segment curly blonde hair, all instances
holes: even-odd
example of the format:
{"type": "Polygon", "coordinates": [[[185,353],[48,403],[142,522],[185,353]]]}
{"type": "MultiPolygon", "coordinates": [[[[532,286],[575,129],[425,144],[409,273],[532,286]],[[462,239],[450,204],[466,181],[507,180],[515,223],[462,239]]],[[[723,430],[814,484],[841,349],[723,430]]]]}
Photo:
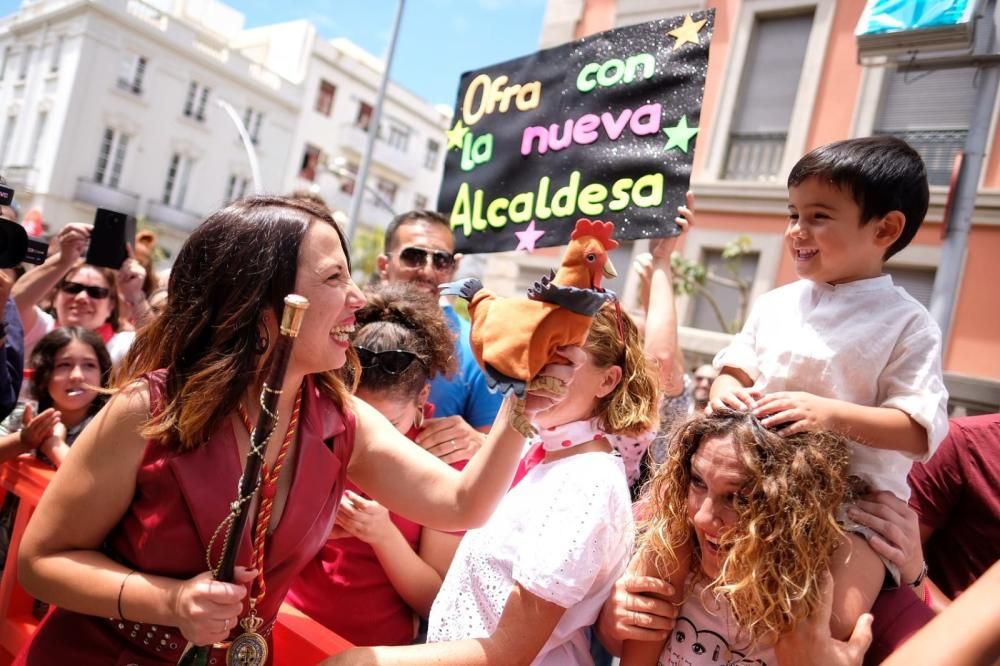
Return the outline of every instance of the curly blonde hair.
{"type": "Polygon", "coordinates": [[[656,374],[644,351],[641,338],[636,326],[629,316],[613,304],[606,304],[594,317],[584,348],[597,368],[606,368],[616,365],[622,368],[622,379],[614,389],[598,401],[593,413],[601,428],[610,433],[635,436],[656,428],[658,424],[659,388],[656,374]]]}
{"type": "Polygon", "coordinates": [[[737,624],[753,644],[772,641],[819,608],[821,578],[844,534],[835,517],[836,508],[848,497],[849,440],[830,432],[808,432],[785,437],[762,427],[750,413],[722,410],[710,416],[697,416],[679,425],[672,433],[666,459],[644,491],[648,518],[640,523],[640,548],[662,575],[669,576],[680,567],[679,552],[691,550],[691,572],[695,581],[708,579],[701,569],[700,554],[688,507],[692,459],[703,441],[730,436],[747,482],[733,505],[738,518],[720,537],[720,548],[724,555],[718,576],[706,582],[704,594],[726,599],[737,624]]]}

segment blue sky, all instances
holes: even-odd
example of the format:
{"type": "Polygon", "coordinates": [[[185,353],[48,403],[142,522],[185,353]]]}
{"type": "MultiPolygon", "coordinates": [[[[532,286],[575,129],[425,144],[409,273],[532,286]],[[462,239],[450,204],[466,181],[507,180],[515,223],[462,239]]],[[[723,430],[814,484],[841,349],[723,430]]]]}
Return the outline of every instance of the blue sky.
{"type": "MultiPolygon", "coordinates": [[[[431,102],[453,105],[461,72],[531,53],[537,49],[546,0],[407,0],[392,69],[393,79],[431,102]]],[[[397,5],[397,0],[294,0],[285,3],[272,0],[234,0],[229,3],[247,14],[247,27],[302,18],[310,19],[325,37],[347,37],[378,57],[384,57],[397,5]]]]}
{"type": "MultiPolygon", "coordinates": [[[[537,51],[546,0],[407,0],[392,71],[393,79],[429,101],[453,106],[460,73],[537,51]]],[[[325,38],[347,37],[378,57],[384,56],[398,0],[227,0],[229,4],[246,14],[248,27],[305,18],[311,20],[325,38]]],[[[0,0],[0,15],[12,14],[20,5],[20,0],[0,0]]]]}

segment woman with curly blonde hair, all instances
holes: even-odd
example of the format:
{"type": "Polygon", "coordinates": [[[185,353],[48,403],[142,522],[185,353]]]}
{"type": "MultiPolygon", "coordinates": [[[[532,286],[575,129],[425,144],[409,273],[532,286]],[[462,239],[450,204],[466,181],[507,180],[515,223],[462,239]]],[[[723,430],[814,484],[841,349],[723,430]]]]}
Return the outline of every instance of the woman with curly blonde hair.
{"type": "Polygon", "coordinates": [[[536,417],[543,456],[505,497],[484,527],[466,533],[431,611],[427,645],[360,649],[339,654],[330,664],[404,663],[467,666],[479,664],[592,664],[588,633],[611,587],[625,569],[633,538],[633,524],[625,461],[614,450],[657,428],[658,392],[655,370],[648,362],[635,324],[613,306],[605,306],[594,318],[584,349],[587,357],[574,378],[565,401],[536,417]]]}
{"type": "Polygon", "coordinates": [[[663,663],[715,664],[732,662],[777,665],[773,647],[776,640],[819,607],[822,577],[845,538],[834,514],[849,491],[847,472],[849,456],[848,440],[836,434],[808,432],[785,437],[763,428],[748,412],[721,411],[692,419],[674,431],[665,463],[660,467],[645,493],[647,518],[641,523],[639,552],[633,566],[674,583],[676,603],[682,606],[667,642],[626,642],[622,666],[663,663]],[[675,578],[687,570],[686,581],[675,578]]]}

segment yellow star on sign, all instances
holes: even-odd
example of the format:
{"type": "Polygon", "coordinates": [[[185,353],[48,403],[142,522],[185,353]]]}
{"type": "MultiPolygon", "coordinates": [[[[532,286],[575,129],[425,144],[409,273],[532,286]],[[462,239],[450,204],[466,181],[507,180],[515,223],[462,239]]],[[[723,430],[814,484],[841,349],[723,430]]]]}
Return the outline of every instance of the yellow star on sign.
{"type": "Polygon", "coordinates": [[[462,147],[465,136],[469,131],[468,127],[464,126],[460,118],[456,123],[454,127],[446,132],[448,143],[448,149],[457,148],[461,149],[462,147]]]}
{"type": "Polygon", "coordinates": [[[675,37],[676,41],[673,48],[676,52],[684,43],[691,43],[696,45],[700,44],[698,34],[706,22],[706,18],[696,22],[692,20],[691,15],[685,16],[683,25],[668,32],[668,35],[675,37]]]}

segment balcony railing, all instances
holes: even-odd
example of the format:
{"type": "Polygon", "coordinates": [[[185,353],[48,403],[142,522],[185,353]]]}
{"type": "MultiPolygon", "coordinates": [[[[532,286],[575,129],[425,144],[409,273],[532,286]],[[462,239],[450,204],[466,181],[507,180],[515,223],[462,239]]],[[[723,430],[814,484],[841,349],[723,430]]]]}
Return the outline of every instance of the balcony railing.
{"type": "Polygon", "coordinates": [[[967,133],[967,129],[915,130],[897,130],[882,129],[876,130],[875,134],[890,134],[906,141],[920,154],[926,165],[928,181],[931,185],[949,185],[951,178],[956,154],[964,149],[967,133]]]}
{"type": "Polygon", "coordinates": [[[155,222],[164,224],[173,228],[188,232],[192,231],[201,223],[203,218],[196,214],[166,205],[160,202],[153,201],[149,201],[147,214],[150,219],[155,222]]]}
{"type": "Polygon", "coordinates": [[[757,181],[773,181],[778,177],[781,167],[787,135],[783,133],[731,133],[723,178],[730,180],[757,181]]]}
{"type": "Polygon", "coordinates": [[[3,174],[9,186],[17,190],[24,190],[31,191],[35,190],[37,183],[39,171],[34,166],[26,165],[7,165],[3,167],[3,174]]]}
{"type": "Polygon", "coordinates": [[[84,178],[79,178],[75,190],[74,199],[93,206],[112,210],[129,215],[137,215],[140,199],[139,195],[127,192],[84,178]]]}

